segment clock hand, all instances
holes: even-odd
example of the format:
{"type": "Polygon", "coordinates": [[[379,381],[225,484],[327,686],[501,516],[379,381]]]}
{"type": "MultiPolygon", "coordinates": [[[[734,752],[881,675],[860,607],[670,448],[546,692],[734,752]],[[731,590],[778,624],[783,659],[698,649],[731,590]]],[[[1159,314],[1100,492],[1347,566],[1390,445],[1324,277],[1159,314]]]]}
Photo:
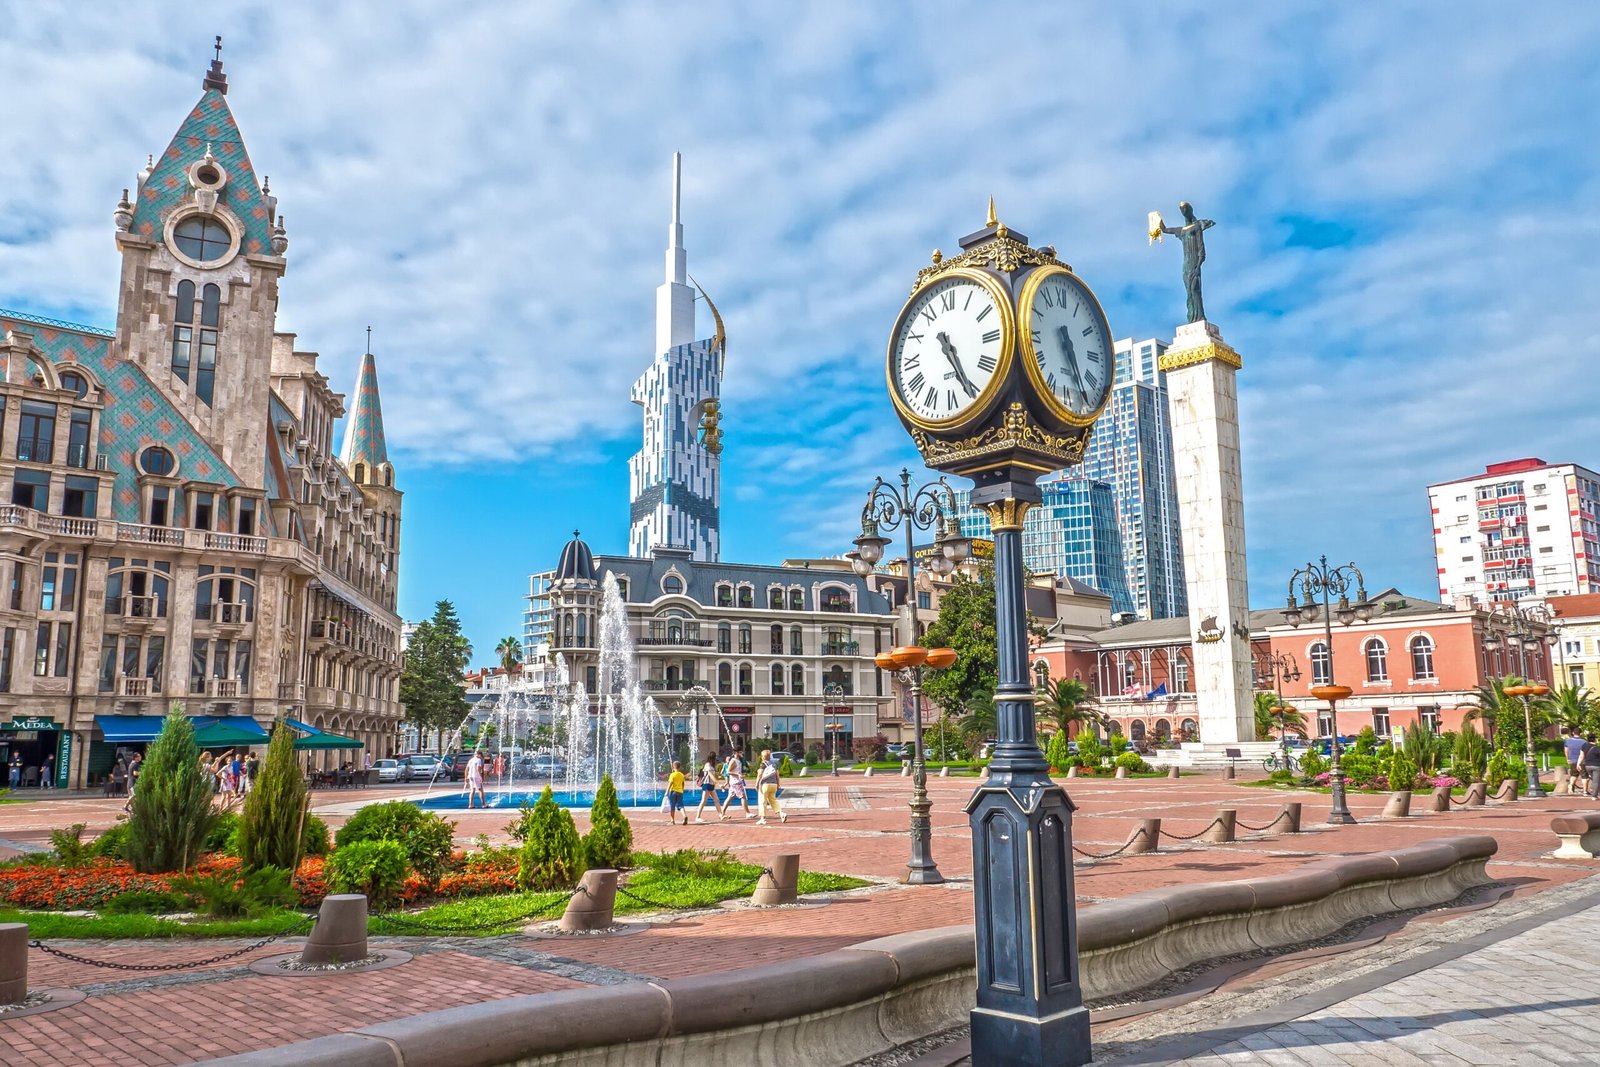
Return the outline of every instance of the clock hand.
{"type": "Polygon", "coordinates": [[[967,376],[959,360],[955,347],[949,338],[947,332],[941,331],[935,334],[944,354],[952,367],[957,380],[969,397],[976,397],[978,393],[977,389],[967,376]]]}
{"type": "Polygon", "coordinates": [[[1085,407],[1090,406],[1090,400],[1086,389],[1083,384],[1081,373],[1076,360],[1075,351],[1068,326],[1063,325],[1058,328],[1058,337],[1062,344],[1069,368],[1076,382],[1076,389],[1082,398],[1085,407]]]}

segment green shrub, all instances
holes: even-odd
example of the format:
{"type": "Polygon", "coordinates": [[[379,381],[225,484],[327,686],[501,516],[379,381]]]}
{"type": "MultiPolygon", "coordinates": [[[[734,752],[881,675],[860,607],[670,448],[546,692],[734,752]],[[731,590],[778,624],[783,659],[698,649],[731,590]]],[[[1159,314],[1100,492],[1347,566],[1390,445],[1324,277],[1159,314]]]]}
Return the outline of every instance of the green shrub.
{"type": "Polygon", "coordinates": [[[617,791],[610,776],[605,775],[597,790],[591,810],[591,829],[582,839],[582,853],[586,868],[620,868],[628,862],[633,840],[631,825],[620,810],[617,791]]]}
{"type": "Polygon", "coordinates": [[[51,855],[54,862],[62,866],[71,867],[81,867],[96,854],[91,845],[82,841],[82,835],[87,825],[80,822],[64,828],[52,829],[49,834],[51,845],[51,855]]]}
{"type": "Polygon", "coordinates": [[[125,857],[138,873],[154,873],[187,870],[203,853],[205,840],[216,816],[212,806],[212,785],[199,766],[193,725],[174,701],[159,736],[149,746],[132,803],[125,857]]]}
{"type": "Polygon", "coordinates": [[[258,909],[258,903],[241,882],[232,875],[182,875],[172,878],[170,882],[174,891],[195,900],[195,910],[214,918],[237,918],[246,916],[258,909]]]}
{"type": "Polygon", "coordinates": [[[1078,746],[1078,754],[1081,758],[1083,767],[1097,767],[1104,753],[1104,749],[1097,737],[1089,733],[1080,733],[1077,738],[1078,746]]]}
{"type": "Polygon", "coordinates": [[[383,908],[392,903],[410,870],[405,847],[398,841],[390,839],[357,840],[337,847],[330,856],[324,868],[329,891],[337,894],[356,893],[364,894],[373,908],[383,908]]]}
{"type": "Polygon", "coordinates": [[[337,850],[356,843],[383,840],[394,841],[403,845],[411,869],[430,883],[436,883],[452,853],[455,823],[406,801],[393,801],[364,807],[351,820],[338,830],[335,839],[337,850]]]}
{"type": "Polygon", "coordinates": [[[1084,764],[1082,757],[1078,755],[1069,755],[1066,759],[1062,769],[1074,767],[1082,768],[1084,764]]]}
{"type": "Polygon", "coordinates": [[[1150,771],[1150,765],[1136,752],[1123,752],[1114,759],[1114,766],[1121,768],[1126,768],[1130,774],[1150,771]]]}
{"type": "Polygon", "coordinates": [[[292,873],[289,869],[268,865],[247,873],[243,880],[243,887],[252,900],[265,907],[288,908],[298,903],[299,894],[292,884],[292,873]]]}
{"type": "Polygon", "coordinates": [[[1391,790],[1408,790],[1413,788],[1418,772],[1416,765],[1404,750],[1395,749],[1391,757],[1388,775],[1391,790]]]}
{"type": "Polygon", "coordinates": [[[533,806],[524,801],[520,806],[518,816],[503,828],[503,832],[507,833],[514,841],[521,842],[526,841],[531,828],[534,811],[533,806]]]}
{"type": "Polygon", "coordinates": [[[795,772],[789,755],[785,753],[782,757],[779,768],[780,776],[785,778],[793,776],[795,772]]]}
{"type": "Polygon", "coordinates": [[[307,815],[308,797],[305,781],[297,762],[293,744],[293,732],[280,721],[274,727],[265,758],[254,783],[244,802],[237,851],[245,870],[252,871],[270,866],[294,870],[303,854],[303,825],[307,815]]]}
{"type": "Polygon", "coordinates": [[[528,821],[526,837],[519,860],[518,883],[523,890],[541,890],[567,888],[573,885],[581,873],[582,844],[569,811],[555,804],[551,788],[546,786],[532,810],[528,821]]]}
{"type": "Polygon", "coordinates": [[[1366,725],[1359,731],[1351,747],[1351,751],[1354,755],[1363,756],[1370,756],[1375,755],[1378,747],[1378,739],[1374,729],[1371,725],[1366,725]]]}
{"type": "Polygon", "coordinates": [[[1099,754],[1100,758],[1110,757],[1114,759],[1124,751],[1126,740],[1122,735],[1114,733],[1109,736],[1103,749],[1099,754]]]}
{"type": "Polygon", "coordinates": [[[807,767],[816,767],[821,761],[821,751],[818,745],[812,745],[805,751],[804,761],[807,767]]]}
{"type": "Polygon", "coordinates": [[[330,848],[331,836],[327,824],[321,819],[313,814],[307,814],[302,835],[302,856],[326,856],[330,848]]]}
{"type": "Polygon", "coordinates": [[[221,853],[237,857],[239,844],[238,836],[241,825],[241,819],[235,812],[224,812],[219,815],[205,839],[204,848],[207,853],[221,853]]]}
{"type": "Polygon", "coordinates": [[[1341,756],[1341,765],[1346,778],[1357,787],[1362,786],[1379,773],[1378,763],[1375,756],[1357,753],[1353,751],[1341,756]]]}
{"type": "Polygon", "coordinates": [[[1068,766],[1067,760],[1072,756],[1065,730],[1057,730],[1051,738],[1046,749],[1046,760],[1051,767],[1061,769],[1068,766]]]}
{"type": "Polygon", "coordinates": [[[1270,773],[1270,780],[1276,782],[1289,783],[1293,778],[1293,772],[1287,769],[1279,769],[1270,773]]]}
{"type": "Polygon", "coordinates": [[[1489,790],[1493,793],[1507,778],[1520,778],[1522,766],[1510,753],[1497,748],[1487,762],[1484,779],[1489,790]]]}
{"type": "Polygon", "coordinates": [[[728,874],[740,866],[739,861],[727,849],[703,850],[688,848],[671,852],[655,853],[635,853],[634,858],[636,865],[648,867],[659,874],[691,878],[712,878],[728,874]]]}
{"type": "Polygon", "coordinates": [[[128,823],[124,820],[118,822],[109,828],[93,841],[92,846],[93,852],[96,857],[112,859],[123,859],[129,834],[128,823]]]}
{"type": "Polygon", "coordinates": [[[1330,760],[1315,750],[1307,750],[1301,758],[1301,773],[1305,780],[1310,780],[1329,771],[1331,766],[1330,760]]]}
{"type": "Polygon", "coordinates": [[[1453,776],[1464,782],[1484,780],[1489,754],[1486,740],[1470,727],[1465,727],[1455,736],[1451,751],[1450,766],[1453,776]]]}
{"type": "Polygon", "coordinates": [[[112,915],[133,914],[172,914],[186,910],[189,902],[185,897],[175,892],[157,891],[133,891],[110,898],[97,910],[102,914],[112,915]]]}

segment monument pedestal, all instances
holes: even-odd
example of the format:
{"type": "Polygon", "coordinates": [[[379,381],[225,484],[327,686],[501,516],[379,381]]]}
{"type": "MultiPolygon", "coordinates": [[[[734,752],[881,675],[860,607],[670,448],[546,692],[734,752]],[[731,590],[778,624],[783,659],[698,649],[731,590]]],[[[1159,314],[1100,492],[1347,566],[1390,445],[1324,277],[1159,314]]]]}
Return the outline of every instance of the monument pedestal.
{"type": "Polygon", "coordinates": [[[1243,364],[1239,354],[1225,343],[1217,327],[1203,320],[1179,327],[1172,345],[1158,363],[1166,378],[1172,426],[1177,489],[1193,647],[1194,681],[1201,742],[1211,745],[1232,744],[1254,740],[1254,714],[1236,374],[1243,364]]]}

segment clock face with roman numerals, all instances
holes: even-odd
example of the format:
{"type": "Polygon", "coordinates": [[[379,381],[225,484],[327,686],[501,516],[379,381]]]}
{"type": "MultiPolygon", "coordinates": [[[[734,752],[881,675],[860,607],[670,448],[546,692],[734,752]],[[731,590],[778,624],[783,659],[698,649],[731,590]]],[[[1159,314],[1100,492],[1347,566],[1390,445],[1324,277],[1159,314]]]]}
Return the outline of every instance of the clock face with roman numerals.
{"type": "Polygon", "coordinates": [[[1014,339],[1013,315],[1008,297],[993,279],[977,272],[954,270],[939,276],[915,292],[902,311],[890,343],[887,368],[891,394],[902,414],[914,423],[930,429],[954,429],[987,409],[1006,380],[1014,339]]]}
{"type": "Polygon", "coordinates": [[[1082,425],[1092,422],[1106,402],[1113,380],[1115,366],[1109,324],[1094,294],[1070,271],[1054,266],[1038,269],[1027,278],[1020,300],[1021,357],[1037,392],[1066,422],[1082,425]]]}

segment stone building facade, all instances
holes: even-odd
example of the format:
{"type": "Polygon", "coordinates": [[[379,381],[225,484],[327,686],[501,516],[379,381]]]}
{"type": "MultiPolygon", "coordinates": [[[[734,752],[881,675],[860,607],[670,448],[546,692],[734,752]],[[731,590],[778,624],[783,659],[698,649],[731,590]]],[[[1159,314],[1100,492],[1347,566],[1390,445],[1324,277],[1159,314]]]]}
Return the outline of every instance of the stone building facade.
{"type": "Polygon", "coordinates": [[[284,715],[302,727],[356,737],[376,756],[391,750],[399,722],[400,620],[395,612],[401,505],[384,441],[374,359],[363,358],[342,459],[333,452],[333,424],[347,412],[310,353],[277,328],[278,286],[286,266],[287,232],[267,183],[257,177],[228,104],[220,60],[206,74],[202,96],[158,160],[153,157],[115,209],[115,240],[123,263],[114,332],[0,311],[0,501],[0,748],[38,766],[51,754],[56,784],[81,787],[104,775],[119,748],[142,748],[173,701],[200,722],[218,718],[255,732],[284,715]]]}

